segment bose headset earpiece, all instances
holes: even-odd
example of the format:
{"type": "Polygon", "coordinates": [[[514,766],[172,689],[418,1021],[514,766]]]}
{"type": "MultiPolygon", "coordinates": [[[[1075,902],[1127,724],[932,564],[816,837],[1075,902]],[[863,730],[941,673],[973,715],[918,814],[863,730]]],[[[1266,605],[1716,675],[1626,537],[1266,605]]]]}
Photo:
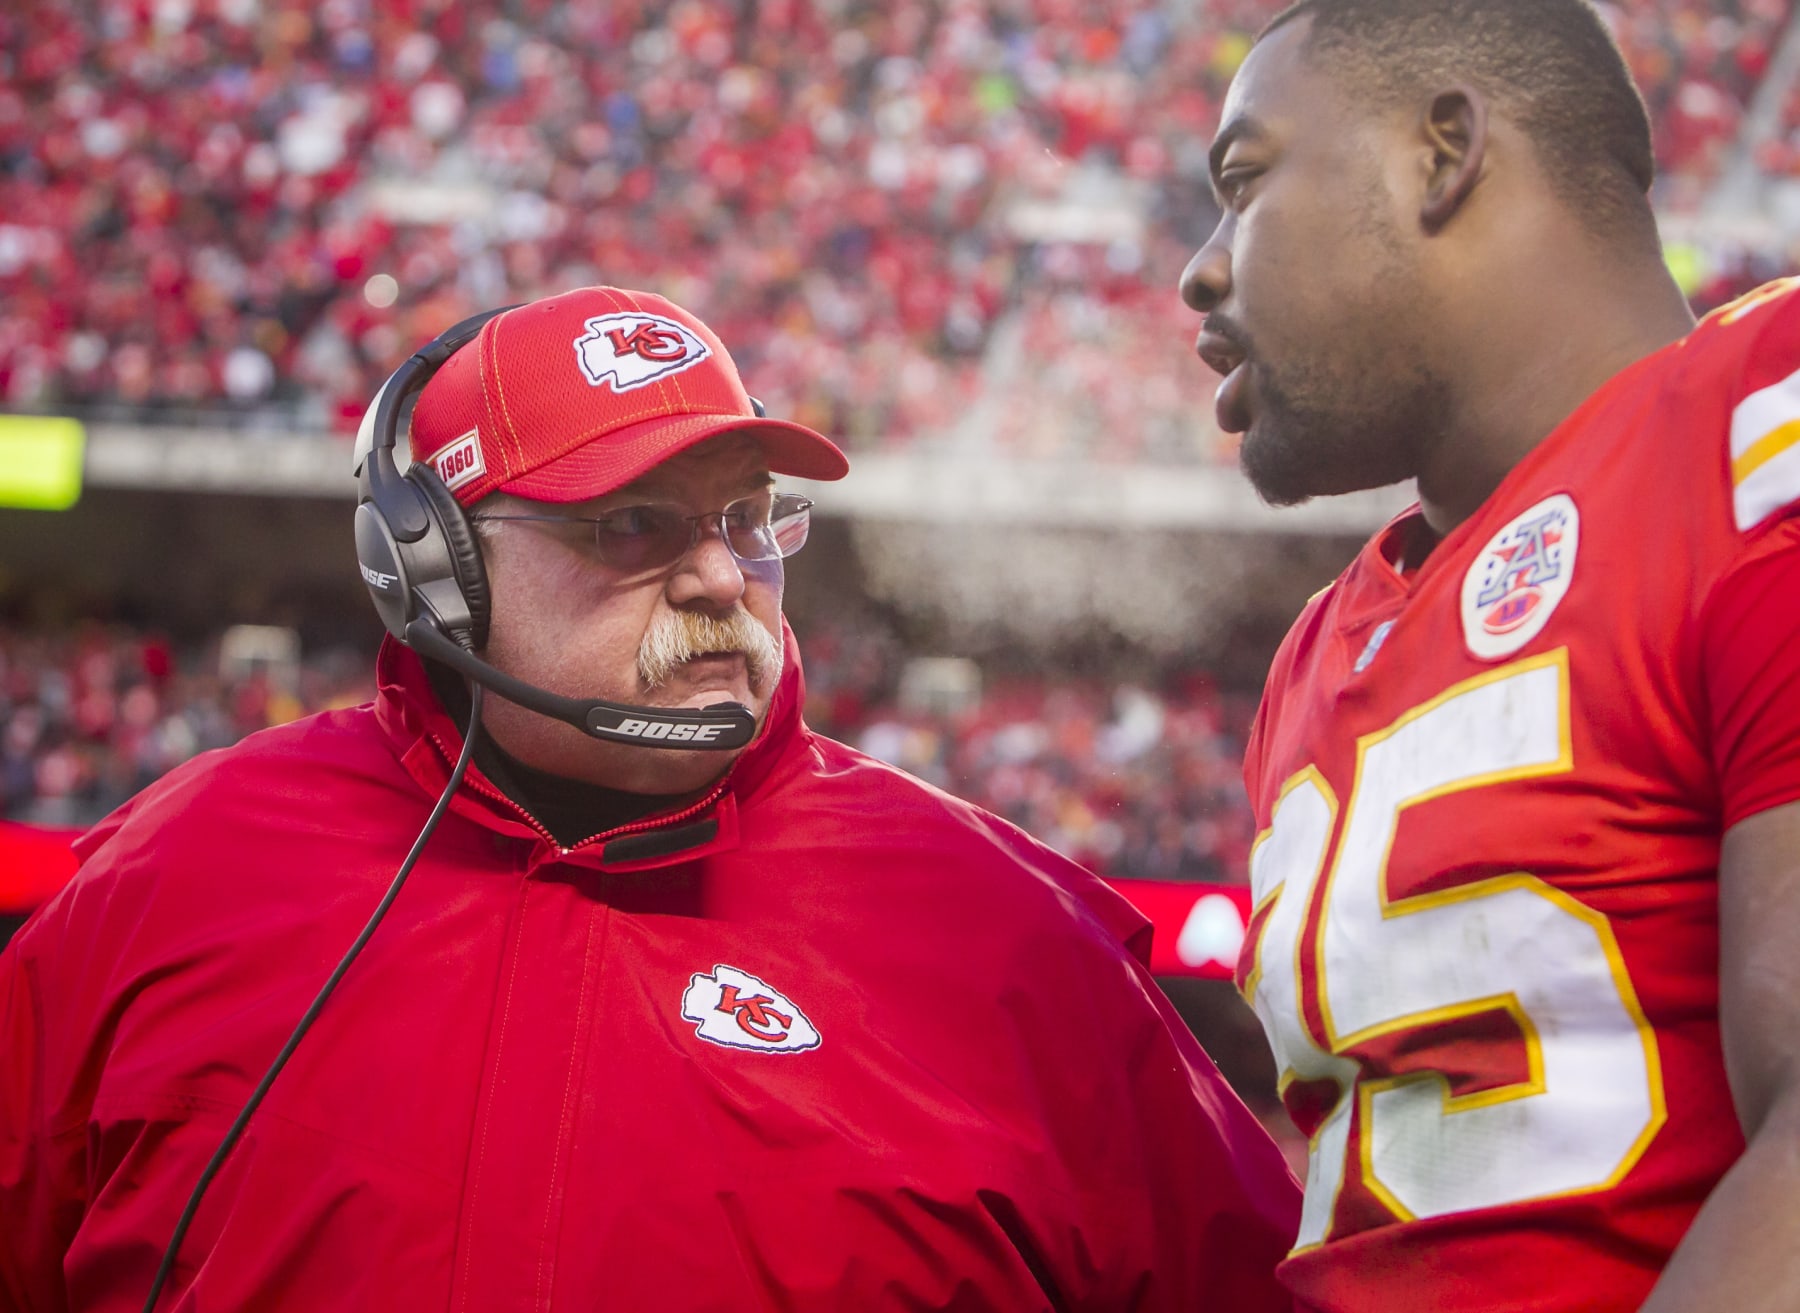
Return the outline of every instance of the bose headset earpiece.
{"type": "MultiPolygon", "coordinates": [[[[387,632],[421,653],[441,662],[510,701],[583,730],[592,737],[642,746],[713,750],[742,748],[754,737],[756,726],[751,711],[734,701],[696,710],[660,708],[564,697],[513,678],[474,655],[486,643],[490,592],[481,553],[464,510],[428,462],[415,462],[403,473],[394,459],[404,402],[421,389],[452,354],[475,339],[489,321],[515,307],[507,307],[463,319],[405,360],[382,386],[358,430],[353,469],[360,487],[354,534],[359,569],[387,632]]],[[[751,403],[758,418],[765,413],[760,402],[751,403]]]]}
{"type": "Polygon", "coordinates": [[[394,460],[399,424],[406,401],[421,389],[454,352],[474,339],[488,322],[512,306],[463,319],[403,362],[382,386],[358,429],[353,472],[358,479],[359,503],[355,516],[355,542],[360,571],[387,631],[406,642],[410,623],[427,616],[438,630],[469,651],[485,645],[487,619],[487,584],[485,570],[463,510],[429,464],[418,462],[402,474],[394,460]]]}

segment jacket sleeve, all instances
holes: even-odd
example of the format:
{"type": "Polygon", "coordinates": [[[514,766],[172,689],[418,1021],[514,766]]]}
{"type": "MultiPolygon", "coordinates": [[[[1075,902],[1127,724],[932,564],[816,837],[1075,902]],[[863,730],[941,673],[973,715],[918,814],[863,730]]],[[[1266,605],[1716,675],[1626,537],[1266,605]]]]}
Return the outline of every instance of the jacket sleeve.
{"type": "MultiPolygon", "coordinates": [[[[1093,1224],[1104,1227],[1128,1218],[1144,1237],[1146,1274],[1140,1298],[1132,1306],[1142,1310],[1216,1310],[1234,1313],[1286,1313],[1295,1306],[1275,1275],[1297,1234],[1300,1210],[1299,1187],[1271,1136],[1234,1093],[1149,974],[1134,960],[1121,965],[1129,980],[1120,987],[1121,1045],[1110,1057],[1106,1072],[1111,1102],[1121,1113],[1108,1152],[1133,1165],[1140,1183],[1132,1198],[1093,1224]]],[[[1120,1234],[1111,1243],[1128,1244],[1120,1234]]]]}
{"type": "Polygon", "coordinates": [[[30,947],[44,929],[42,914],[0,952],[0,1307],[42,1313],[66,1308],[61,1262],[81,1215],[80,1179],[86,1125],[52,1126],[44,1095],[47,1028],[42,1013],[40,980],[30,947]]]}
{"type": "Polygon", "coordinates": [[[1150,1313],[1289,1313],[1295,1306],[1275,1275],[1297,1235],[1301,1203],[1299,1186],[1268,1132],[1233,1092],[1146,968],[1142,916],[1085,872],[1070,871],[1064,884],[1086,904],[1085,929],[1037,946],[1035,970],[1021,962],[1018,973],[1040,983],[1022,994],[1018,1007],[1029,1039],[1020,1054],[1053,1132],[1062,1177],[1079,1203],[1078,1233],[1065,1248],[1051,1241],[1053,1288],[1065,1307],[1150,1313]]]}

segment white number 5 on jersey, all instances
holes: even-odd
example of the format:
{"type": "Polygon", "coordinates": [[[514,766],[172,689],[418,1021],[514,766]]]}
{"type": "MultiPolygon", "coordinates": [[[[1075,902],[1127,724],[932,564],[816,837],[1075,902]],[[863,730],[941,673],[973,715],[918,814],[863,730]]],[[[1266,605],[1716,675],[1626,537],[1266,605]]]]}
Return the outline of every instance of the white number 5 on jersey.
{"type": "Polygon", "coordinates": [[[1456,686],[1358,742],[1356,770],[1335,853],[1330,848],[1338,804],[1324,778],[1311,767],[1290,780],[1251,859],[1252,891],[1266,915],[1245,990],[1269,1034],[1284,1081],[1335,1081],[1340,1095],[1312,1139],[1299,1248],[1326,1240],[1349,1164],[1351,1112],[1357,1112],[1360,1180],[1399,1219],[1412,1219],[1607,1188],[1630,1170],[1666,1119],[1658,1055],[1609,924],[1602,915],[1528,873],[1513,873],[1403,899],[1389,898],[1386,870],[1404,810],[1452,793],[1570,771],[1568,652],[1561,650],[1496,670],[1456,686]],[[1372,1055],[1413,1034],[1431,1051],[1424,1029],[1482,1014],[1510,1016],[1516,1067],[1525,1078],[1457,1093],[1444,1073],[1412,1063],[1397,1073],[1372,1055]],[[1302,934],[1309,935],[1316,972],[1302,972],[1302,934]],[[1320,875],[1327,881],[1316,918],[1310,915],[1320,875]]]}

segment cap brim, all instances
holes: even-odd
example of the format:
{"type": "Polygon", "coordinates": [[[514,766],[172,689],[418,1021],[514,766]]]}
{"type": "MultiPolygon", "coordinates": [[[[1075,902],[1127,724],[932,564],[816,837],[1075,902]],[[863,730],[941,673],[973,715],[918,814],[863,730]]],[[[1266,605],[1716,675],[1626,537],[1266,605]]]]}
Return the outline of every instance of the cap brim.
{"type": "Polygon", "coordinates": [[[758,440],[771,473],[829,482],[844,477],[850,465],[842,450],[822,435],[795,422],[738,415],[716,414],[658,418],[610,432],[520,477],[502,483],[497,490],[525,498],[552,503],[579,502],[604,495],[631,482],[677,454],[710,439],[728,434],[742,434],[758,440]]]}

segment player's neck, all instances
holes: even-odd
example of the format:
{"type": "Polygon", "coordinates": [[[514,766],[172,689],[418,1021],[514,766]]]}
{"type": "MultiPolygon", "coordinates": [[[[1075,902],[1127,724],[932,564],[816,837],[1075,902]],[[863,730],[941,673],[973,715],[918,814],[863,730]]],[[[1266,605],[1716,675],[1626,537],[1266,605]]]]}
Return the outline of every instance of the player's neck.
{"type": "Polygon", "coordinates": [[[1475,513],[1512,470],[1601,387],[1627,367],[1684,336],[1695,322],[1685,299],[1663,271],[1580,259],[1560,261],[1532,281],[1542,294],[1497,296],[1489,302],[1478,333],[1464,339],[1482,344],[1466,358],[1454,419],[1445,441],[1430,454],[1419,474],[1420,503],[1430,528],[1441,537],[1475,513]]]}

